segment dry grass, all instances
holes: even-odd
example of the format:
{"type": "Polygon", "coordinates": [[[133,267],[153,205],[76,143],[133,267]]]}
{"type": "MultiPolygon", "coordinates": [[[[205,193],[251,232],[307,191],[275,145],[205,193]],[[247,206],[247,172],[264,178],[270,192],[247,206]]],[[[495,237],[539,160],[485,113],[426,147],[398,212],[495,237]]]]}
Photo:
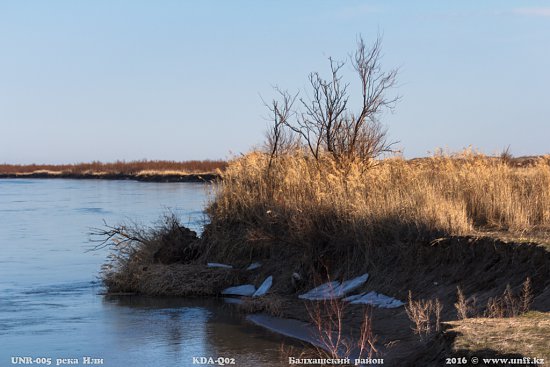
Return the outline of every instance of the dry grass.
{"type": "Polygon", "coordinates": [[[372,319],[370,307],[365,308],[358,335],[353,335],[354,328],[344,322],[346,311],[346,305],[343,301],[333,298],[319,302],[315,302],[307,307],[310,320],[315,329],[315,333],[314,337],[317,341],[319,345],[314,347],[319,358],[331,358],[336,359],[340,358],[361,359],[373,358],[378,352],[375,346],[376,338],[372,331],[372,319]]]}
{"type": "Polygon", "coordinates": [[[413,331],[422,339],[435,333],[440,331],[441,325],[441,314],[443,306],[437,298],[434,300],[413,300],[412,294],[409,290],[408,303],[405,307],[406,312],[410,320],[413,321],[414,325],[413,331]]]}
{"type": "Polygon", "coordinates": [[[474,297],[470,300],[467,300],[461,288],[457,286],[457,301],[454,305],[457,312],[458,319],[465,319],[471,317],[475,312],[475,305],[476,301],[474,297]]]}
{"type": "Polygon", "coordinates": [[[0,164],[0,174],[26,174],[37,173],[60,174],[73,174],[77,175],[88,174],[95,174],[99,175],[104,174],[142,175],[163,174],[184,174],[211,173],[225,169],[227,162],[219,160],[198,160],[178,162],[171,161],[140,160],[142,161],[118,161],[110,163],[104,163],[96,161],[89,163],[84,163],[61,165],[54,165],[38,164],[22,165],[0,164]]]}
{"type": "Polygon", "coordinates": [[[483,350],[491,350],[503,353],[517,353],[527,357],[532,357],[543,358],[547,361],[550,361],[550,352],[548,336],[550,333],[550,313],[530,312],[522,316],[511,318],[498,318],[494,319],[486,318],[473,318],[448,323],[452,325],[451,331],[459,333],[453,345],[453,350],[468,350],[473,352],[483,350]]]}
{"type": "Polygon", "coordinates": [[[519,291],[514,292],[509,283],[502,294],[493,297],[489,297],[484,312],[477,310],[475,297],[471,297],[467,299],[460,287],[457,287],[457,300],[454,305],[456,310],[458,319],[466,319],[472,317],[502,318],[509,317],[515,317],[529,312],[534,299],[534,294],[531,279],[528,277],[523,283],[519,291]]]}
{"type": "Polygon", "coordinates": [[[527,278],[523,284],[522,291],[518,294],[514,294],[509,284],[501,296],[490,298],[487,303],[487,307],[485,313],[485,317],[494,318],[515,317],[528,312],[533,301],[533,293],[530,278],[527,278]]]}
{"type": "Polygon", "coordinates": [[[200,264],[153,264],[136,269],[133,273],[133,278],[136,282],[136,287],[131,290],[137,293],[156,296],[218,296],[223,289],[238,281],[238,275],[228,269],[212,269],[200,264]]]}
{"type": "Polygon", "coordinates": [[[274,295],[269,295],[269,294],[261,297],[253,298],[244,298],[243,303],[238,305],[239,310],[245,313],[249,314],[253,313],[264,312],[270,315],[278,317],[283,316],[283,312],[284,300],[281,298],[274,295]]]}
{"type": "Polygon", "coordinates": [[[339,171],[332,160],[327,158],[316,161],[299,152],[275,157],[269,169],[269,156],[256,152],[230,162],[215,200],[208,210],[211,221],[209,232],[216,253],[222,258],[237,258],[250,255],[251,251],[262,251],[261,247],[269,243],[284,243],[304,248],[313,255],[347,254],[348,258],[365,263],[368,248],[399,242],[405,243],[412,239],[471,233],[477,229],[524,233],[530,231],[548,231],[550,227],[550,156],[540,157],[525,166],[511,165],[505,160],[466,151],[455,155],[436,155],[430,158],[409,161],[399,158],[391,158],[376,162],[366,170],[364,164],[352,164],[348,173],[339,171]],[[239,241],[230,241],[227,229],[242,231],[239,241]]]}

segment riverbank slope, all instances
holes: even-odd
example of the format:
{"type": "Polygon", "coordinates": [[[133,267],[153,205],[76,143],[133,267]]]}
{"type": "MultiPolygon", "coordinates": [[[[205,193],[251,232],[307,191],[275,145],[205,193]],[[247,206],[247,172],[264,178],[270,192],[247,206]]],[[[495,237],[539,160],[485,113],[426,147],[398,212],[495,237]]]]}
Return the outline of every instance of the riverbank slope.
{"type": "MultiPolygon", "coordinates": [[[[531,318],[521,315],[530,310],[541,312],[540,317],[546,318],[550,309],[550,254],[548,250],[550,223],[550,157],[540,157],[528,165],[517,166],[506,160],[466,152],[455,156],[439,156],[413,161],[393,158],[375,162],[368,167],[351,163],[344,171],[330,160],[315,161],[298,153],[273,158],[261,153],[253,153],[231,162],[225,172],[214,201],[208,207],[209,222],[200,238],[182,227],[172,217],[163,227],[149,233],[113,227],[109,236],[130,239],[114,248],[118,258],[104,269],[104,280],[109,292],[134,292],[155,295],[193,296],[218,296],[229,286],[248,284],[258,287],[270,275],[274,283],[266,297],[242,299],[239,306],[244,312],[259,312],[306,321],[330,327],[334,303],[342,308],[340,324],[347,334],[359,334],[366,315],[372,335],[372,351],[386,359],[385,365],[441,365],[447,357],[516,355],[545,358],[548,349],[528,349],[541,344],[528,336],[546,333],[543,327],[530,334],[507,333],[505,328],[493,328],[483,347],[463,341],[473,336],[462,331],[476,319],[486,318],[494,322],[511,320],[515,323],[530,322],[531,318]],[[312,288],[328,281],[343,281],[367,273],[369,280],[354,291],[358,293],[376,292],[403,302],[405,306],[393,308],[370,307],[343,302],[307,301],[298,297],[312,288]],[[225,263],[232,268],[210,267],[206,263],[225,263]],[[262,264],[254,270],[246,270],[253,262],[262,264]]],[[[469,326],[474,337],[482,335],[469,326]]]]}

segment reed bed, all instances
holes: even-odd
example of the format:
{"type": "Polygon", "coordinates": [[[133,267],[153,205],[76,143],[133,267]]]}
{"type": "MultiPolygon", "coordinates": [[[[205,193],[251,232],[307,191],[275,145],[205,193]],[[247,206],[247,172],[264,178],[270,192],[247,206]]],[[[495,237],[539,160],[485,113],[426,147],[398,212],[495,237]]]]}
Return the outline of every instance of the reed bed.
{"type": "Polygon", "coordinates": [[[481,230],[493,230],[515,232],[550,230],[550,155],[532,159],[528,165],[519,165],[507,159],[491,157],[470,151],[453,154],[437,154],[431,157],[412,161],[397,157],[374,161],[367,167],[362,163],[351,163],[343,170],[328,157],[316,160],[300,151],[273,157],[257,151],[230,162],[214,200],[208,210],[211,222],[208,233],[215,248],[213,252],[229,258],[249,255],[255,251],[261,251],[260,245],[268,242],[308,247],[309,251],[335,254],[344,250],[355,259],[366,248],[400,242],[405,243],[421,238],[434,238],[447,235],[462,235],[481,230]],[[241,232],[238,241],[231,241],[235,236],[227,233],[228,227],[241,232]]]}

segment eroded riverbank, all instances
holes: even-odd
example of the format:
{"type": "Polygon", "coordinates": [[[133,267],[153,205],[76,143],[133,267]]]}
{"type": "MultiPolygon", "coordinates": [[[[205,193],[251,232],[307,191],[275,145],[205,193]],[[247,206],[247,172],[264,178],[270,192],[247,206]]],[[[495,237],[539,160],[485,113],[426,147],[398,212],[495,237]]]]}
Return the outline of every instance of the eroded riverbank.
{"type": "MultiPolygon", "coordinates": [[[[407,313],[407,305],[393,308],[374,307],[338,301],[342,306],[342,331],[357,341],[361,336],[361,326],[368,314],[373,339],[372,349],[378,357],[384,358],[386,365],[440,365],[443,357],[451,354],[472,355],[475,351],[453,349],[458,334],[444,322],[457,320],[457,286],[470,302],[470,317],[483,316],[488,301],[501,295],[508,286],[517,294],[526,280],[530,279],[532,290],[532,310],[550,312],[550,253],[542,246],[532,243],[505,242],[491,237],[463,236],[441,238],[436,241],[410,243],[385,247],[384,252],[373,253],[367,266],[369,278],[365,283],[354,289],[354,293],[377,292],[407,303],[410,291],[415,300],[438,300],[442,305],[440,329],[423,336],[414,333],[414,324],[407,313]]],[[[314,280],[303,269],[304,253],[290,249],[232,261],[224,266],[208,263],[208,228],[203,239],[184,229],[176,230],[172,221],[168,233],[180,232],[180,237],[169,235],[160,240],[136,244],[141,254],[139,263],[131,259],[121,273],[105,278],[112,291],[156,295],[220,297],[226,288],[247,284],[256,289],[270,276],[274,282],[267,295],[260,297],[243,297],[233,306],[245,314],[254,314],[269,320],[259,324],[275,332],[291,336],[305,333],[287,325],[287,320],[308,324],[313,331],[323,325],[315,317],[331,317],[333,302],[302,300],[299,296],[324,281],[320,278],[314,280]]],[[[482,353],[487,356],[507,355],[489,344],[482,353]]],[[[355,271],[338,275],[326,273],[333,280],[347,280],[355,271]]],[[[319,334],[308,339],[318,346],[319,334]]],[[[308,337],[294,337],[303,341],[308,337]]]]}

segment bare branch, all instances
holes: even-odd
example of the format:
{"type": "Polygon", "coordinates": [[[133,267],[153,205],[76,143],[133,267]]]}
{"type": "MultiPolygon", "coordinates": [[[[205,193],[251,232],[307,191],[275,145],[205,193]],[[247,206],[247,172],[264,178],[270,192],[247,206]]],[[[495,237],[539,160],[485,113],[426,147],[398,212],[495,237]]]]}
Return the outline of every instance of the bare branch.
{"type": "Polygon", "coordinates": [[[385,73],[381,67],[381,40],[379,36],[369,49],[360,36],[355,54],[350,55],[350,61],[359,79],[361,87],[361,105],[356,113],[352,112],[349,105],[349,84],[343,81],[341,71],[345,63],[329,58],[330,77],[326,79],[316,72],[310,73],[308,78],[309,82],[308,98],[299,98],[301,108],[294,112],[290,112],[298,95],[292,95],[277,89],[281,97],[281,101],[275,101],[268,107],[273,114],[273,125],[268,137],[268,145],[270,149],[270,167],[272,159],[278,154],[285,131],[294,133],[317,161],[322,153],[328,153],[340,168],[346,171],[351,162],[359,160],[367,167],[373,159],[386,152],[390,152],[393,144],[387,142],[387,130],[383,128],[378,119],[383,111],[393,109],[399,97],[388,97],[386,93],[396,85],[397,68],[385,73]]]}
{"type": "Polygon", "coordinates": [[[274,158],[280,154],[293,148],[296,140],[293,135],[293,130],[288,131],[289,120],[295,113],[292,109],[298,94],[292,95],[288,92],[275,87],[275,89],[280,96],[280,100],[274,99],[270,105],[264,103],[272,114],[272,121],[273,123],[270,130],[266,134],[267,141],[266,144],[270,155],[269,168],[270,169],[274,158]]]}

